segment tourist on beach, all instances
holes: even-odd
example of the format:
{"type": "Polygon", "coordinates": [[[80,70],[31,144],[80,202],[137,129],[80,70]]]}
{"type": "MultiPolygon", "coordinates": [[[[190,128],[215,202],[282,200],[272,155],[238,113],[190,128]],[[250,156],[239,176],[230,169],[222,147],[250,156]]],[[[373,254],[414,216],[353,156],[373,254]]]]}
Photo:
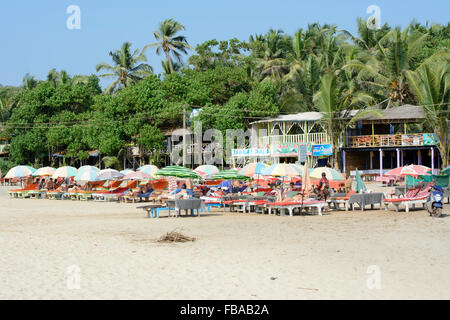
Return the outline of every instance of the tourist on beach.
{"type": "Polygon", "coordinates": [[[345,192],[347,193],[351,191],[352,189],[352,185],[353,181],[350,175],[351,174],[347,174],[347,178],[345,184],[345,192]]]}
{"type": "Polygon", "coordinates": [[[54,182],[52,178],[50,178],[46,185],[46,189],[49,190],[54,190],[55,186],[54,182]]]}

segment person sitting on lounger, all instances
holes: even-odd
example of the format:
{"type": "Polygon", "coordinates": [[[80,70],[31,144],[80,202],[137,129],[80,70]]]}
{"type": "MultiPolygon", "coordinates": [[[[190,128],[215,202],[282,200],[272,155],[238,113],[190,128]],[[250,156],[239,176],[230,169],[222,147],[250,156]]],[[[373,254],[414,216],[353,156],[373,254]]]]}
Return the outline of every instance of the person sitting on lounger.
{"type": "Polygon", "coordinates": [[[150,195],[154,190],[155,189],[151,188],[151,184],[149,183],[147,183],[142,190],[142,192],[137,194],[137,197],[142,198],[148,198],[150,195]]]}
{"type": "Polygon", "coordinates": [[[50,191],[54,190],[55,185],[54,182],[52,178],[51,177],[47,183],[46,188],[46,189],[50,191]]]}

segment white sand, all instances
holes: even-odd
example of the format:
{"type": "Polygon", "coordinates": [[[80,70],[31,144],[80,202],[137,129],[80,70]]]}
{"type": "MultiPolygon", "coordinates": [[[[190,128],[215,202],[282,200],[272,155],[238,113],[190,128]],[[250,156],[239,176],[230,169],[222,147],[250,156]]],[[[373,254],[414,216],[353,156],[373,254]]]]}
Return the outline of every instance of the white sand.
{"type": "Polygon", "coordinates": [[[285,217],[215,211],[207,216],[174,218],[148,219],[144,211],[135,209],[140,204],[98,203],[94,202],[8,199],[6,191],[9,187],[0,187],[0,299],[337,299],[450,299],[450,205],[445,205],[446,218],[432,219],[425,211],[403,212],[398,213],[378,210],[347,212],[343,211],[324,216],[303,216],[285,217]],[[163,244],[155,242],[162,234],[180,227],[182,232],[198,239],[193,243],[163,244]],[[81,289],[68,289],[66,270],[72,265],[80,267],[81,289]],[[367,270],[372,264],[380,267],[381,289],[368,289],[366,282],[370,275],[367,270]]]}

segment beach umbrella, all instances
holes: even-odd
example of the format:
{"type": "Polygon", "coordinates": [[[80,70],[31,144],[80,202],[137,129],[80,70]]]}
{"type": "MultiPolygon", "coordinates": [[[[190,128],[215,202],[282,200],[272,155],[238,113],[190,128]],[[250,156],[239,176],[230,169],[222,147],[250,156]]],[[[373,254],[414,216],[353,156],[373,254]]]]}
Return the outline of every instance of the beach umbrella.
{"type": "Polygon", "coordinates": [[[199,179],[200,175],[195,172],[194,171],[184,167],[178,166],[168,166],[156,172],[155,175],[160,176],[175,177],[182,178],[186,178],[199,179]]]}
{"type": "Polygon", "coordinates": [[[407,165],[409,166],[400,167],[396,168],[385,173],[385,175],[402,176],[409,176],[407,175],[418,177],[416,176],[422,175],[426,175],[431,169],[428,167],[420,165],[407,165]]]}
{"type": "Polygon", "coordinates": [[[104,170],[100,170],[96,179],[96,181],[102,181],[119,179],[125,176],[117,170],[113,169],[102,169],[104,170]]]}
{"type": "Polygon", "coordinates": [[[52,176],[53,179],[62,178],[68,178],[73,177],[77,174],[78,170],[76,168],[69,166],[64,166],[55,170],[54,174],[52,176]]]}
{"type": "Polygon", "coordinates": [[[135,172],[131,172],[124,176],[123,179],[124,180],[147,180],[151,178],[151,176],[147,173],[139,171],[135,172]]]}
{"type": "Polygon", "coordinates": [[[130,169],[123,169],[125,170],[121,170],[120,173],[124,174],[125,176],[130,173],[135,172],[134,170],[130,169]]]}
{"type": "Polygon", "coordinates": [[[251,177],[262,175],[263,171],[267,168],[267,165],[263,163],[251,163],[247,165],[240,170],[239,173],[246,176],[251,177]]]}
{"type": "Polygon", "coordinates": [[[345,180],[342,174],[338,171],[334,169],[327,167],[320,167],[312,170],[311,174],[310,172],[310,177],[314,179],[318,179],[322,178],[322,173],[325,172],[326,176],[326,178],[330,181],[343,181],[345,180]]]}
{"type": "Polygon", "coordinates": [[[360,170],[356,169],[355,180],[356,178],[356,192],[359,193],[362,191],[366,191],[367,189],[363,181],[359,171],[360,170]]]}
{"type": "Polygon", "coordinates": [[[153,165],[146,165],[137,169],[137,171],[146,173],[147,174],[151,176],[154,176],[159,170],[159,168],[157,166],[153,165]]]}
{"type": "Polygon", "coordinates": [[[194,171],[198,174],[203,177],[211,176],[215,174],[219,173],[220,170],[215,166],[213,165],[202,165],[198,167],[194,170],[194,171]]]}
{"type": "Polygon", "coordinates": [[[78,169],[78,173],[83,172],[87,170],[97,172],[97,174],[100,170],[100,169],[94,166],[86,165],[84,166],[83,166],[78,169]]]}
{"type": "Polygon", "coordinates": [[[302,175],[302,170],[298,168],[300,167],[294,166],[296,165],[281,163],[283,164],[275,164],[270,166],[264,170],[262,174],[267,175],[285,177],[299,176],[302,175]]]}
{"type": "Polygon", "coordinates": [[[55,173],[55,169],[51,167],[44,167],[36,170],[33,174],[33,176],[51,176],[55,173]]]}
{"type": "Polygon", "coordinates": [[[219,172],[219,173],[212,176],[211,179],[216,180],[216,179],[229,180],[249,180],[250,178],[240,173],[239,172],[239,171],[235,169],[231,169],[229,170],[224,170],[219,172]]]}
{"type": "Polygon", "coordinates": [[[25,166],[21,165],[19,166],[18,166],[11,168],[5,176],[4,178],[8,179],[13,178],[23,178],[31,175],[37,170],[29,166],[25,166]]]}
{"type": "Polygon", "coordinates": [[[77,174],[75,175],[74,180],[77,181],[83,182],[96,181],[97,175],[98,177],[98,172],[94,170],[84,169],[86,170],[79,170],[77,174]]]}

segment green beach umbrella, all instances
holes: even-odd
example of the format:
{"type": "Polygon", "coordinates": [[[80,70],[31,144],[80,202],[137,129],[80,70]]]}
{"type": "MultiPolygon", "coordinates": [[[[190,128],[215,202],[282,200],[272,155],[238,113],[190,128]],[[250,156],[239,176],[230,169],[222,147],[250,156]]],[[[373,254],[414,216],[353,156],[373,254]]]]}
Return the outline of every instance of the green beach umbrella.
{"type": "Polygon", "coordinates": [[[211,177],[212,180],[219,180],[217,179],[226,180],[248,180],[251,178],[239,173],[238,171],[234,169],[229,169],[231,170],[223,170],[216,174],[211,177]]]}
{"type": "Polygon", "coordinates": [[[155,176],[159,176],[174,177],[183,178],[200,179],[201,177],[195,172],[194,171],[184,167],[178,166],[169,166],[160,170],[155,173],[155,176]]]}
{"type": "Polygon", "coordinates": [[[367,189],[363,181],[359,171],[360,170],[356,169],[356,175],[355,173],[356,183],[356,192],[359,193],[362,191],[368,190],[367,189]]]}

